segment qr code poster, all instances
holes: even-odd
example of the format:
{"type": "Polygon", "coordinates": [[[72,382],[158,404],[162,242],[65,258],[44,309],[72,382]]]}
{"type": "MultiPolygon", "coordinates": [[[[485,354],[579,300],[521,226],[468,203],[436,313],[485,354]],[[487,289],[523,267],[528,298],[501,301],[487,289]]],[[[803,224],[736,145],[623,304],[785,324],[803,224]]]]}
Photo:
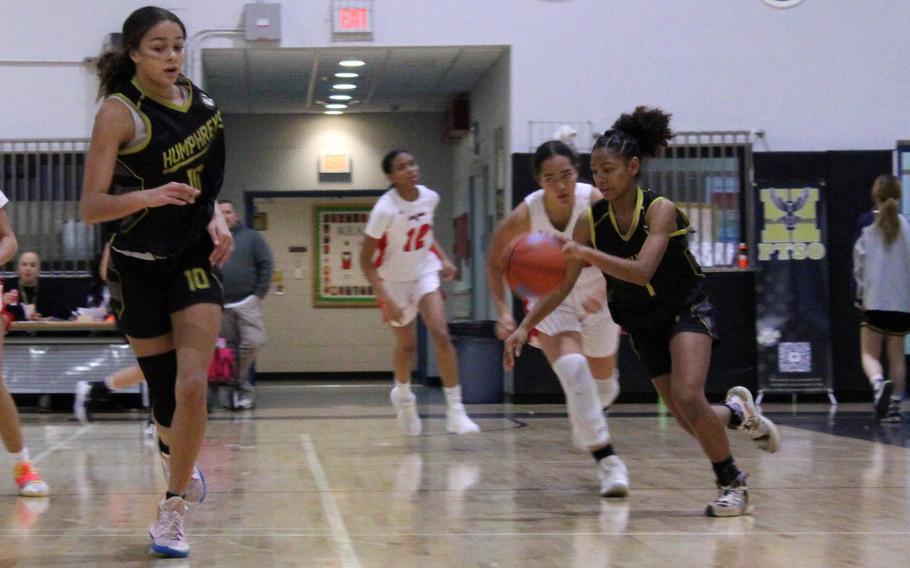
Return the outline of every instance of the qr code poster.
{"type": "Polygon", "coordinates": [[[778,358],[779,372],[784,373],[807,373],[811,371],[812,367],[812,361],[811,344],[808,342],[782,342],[778,344],[778,358]]]}

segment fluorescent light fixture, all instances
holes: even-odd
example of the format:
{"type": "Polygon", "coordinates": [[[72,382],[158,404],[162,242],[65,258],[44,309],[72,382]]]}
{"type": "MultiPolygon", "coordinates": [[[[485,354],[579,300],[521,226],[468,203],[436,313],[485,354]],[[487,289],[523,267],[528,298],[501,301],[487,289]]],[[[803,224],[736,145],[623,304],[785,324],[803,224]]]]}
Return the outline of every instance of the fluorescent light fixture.
{"type": "Polygon", "coordinates": [[[338,78],[355,78],[359,76],[359,74],[358,73],[350,72],[338,72],[333,75],[338,78]]]}
{"type": "Polygon", "coordinates": [[[331,103],[333,104],[329,104],[325,105],[325,108],[330,109],[334,109],[334,110],[347,108],[348,105],[344,104],[336,103],[331,103]]]}
{"type": "Polygon", "coordinates": [[[347,101],[352,99],[353,98],[349,95],[339,94],[334,94],[327,97],[332,100],[343,101],[347,101]]]}
{"type": "Polygon", "coordinates": [[[343,90],[352,90],[357,88],[358,87],[354,84],[346,83],[341,83],[333,85],[332,89],[343,90]]]}
{"type": "Polygon", "coordinates": [[[327,110],[329,111],[324,111],[324,113],[322,114],[329,115],[340,115],[344,114],[342,111],[338,110],[327,110]]]}
{"type": "Polygon", "coordinates": [[[364,61],[356,59],[350,59],[348,60],[343,60],[339,62],[339,65],[343,67],[360,67],[365,65],[364,61]]]}

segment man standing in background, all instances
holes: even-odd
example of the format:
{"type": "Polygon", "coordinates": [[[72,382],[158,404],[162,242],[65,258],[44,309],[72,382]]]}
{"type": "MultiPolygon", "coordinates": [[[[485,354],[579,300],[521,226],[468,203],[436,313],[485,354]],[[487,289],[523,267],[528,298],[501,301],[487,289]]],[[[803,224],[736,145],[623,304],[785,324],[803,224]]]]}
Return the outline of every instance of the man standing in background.
{"type": "Polygon", "coordinates": [[[255,404],[254,386],[249,381],[250,370],[258,350],[265,343],[266,337],[263,322],[261,303],[268,291],[274,266],[271,250],[263,237],[256,230],[246,227],[240,220],[232,201],[224,200],[218,204],[232,233],[234,241],[234,252],[223,268],[224,306],[221,334],[237,352],[237,363],[235,367],[236,390],[232,395],[231,407],[250,410],[255,404]]]}

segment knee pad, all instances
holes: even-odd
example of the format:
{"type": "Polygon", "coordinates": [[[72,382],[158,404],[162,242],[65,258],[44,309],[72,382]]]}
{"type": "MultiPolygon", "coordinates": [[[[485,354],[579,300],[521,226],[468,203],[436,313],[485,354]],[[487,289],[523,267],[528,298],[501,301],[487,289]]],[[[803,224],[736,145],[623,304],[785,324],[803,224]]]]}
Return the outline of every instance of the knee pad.
{"type": "Polygon", "coordinates": [[[596,385],[600,401],[603,408],[609,408],[616,399],[620,393],[620,386],[618,381],[619,373],[615,368],[610,378],[599,380],[595,379],[595,385],[596,385]]]}
{"type": "Polygon", "coordinates": [[[553,369],[559,379],[565,393],[568,411],[573,431],[579,442],[587,448],[601,446],[609,442],[610,437],[607,425],[601,408],[596,385],[585,357],[577,353],[562,356],[553,363],[553,369]]]}
{"type": "Polygon", "coordinates": [[[157,423],[165,427],[170,427],[171,425],[176,405],[176,396],[175,391],[177,372],[177,358],[176,351],[172,350],[158,355],[137,358],[138,363],[143,372],[148,386],[153,414],[157,423]]]}

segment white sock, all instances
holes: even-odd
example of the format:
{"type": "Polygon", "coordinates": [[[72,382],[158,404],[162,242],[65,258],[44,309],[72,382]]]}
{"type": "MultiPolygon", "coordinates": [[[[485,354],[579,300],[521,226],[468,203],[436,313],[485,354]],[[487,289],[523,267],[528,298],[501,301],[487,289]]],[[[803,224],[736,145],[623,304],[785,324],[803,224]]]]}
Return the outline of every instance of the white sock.
{"type": "Polygon", "coordinates": [[[407,382],[403,383],[396,380],[395,382],[395,386],[392,391],[400,398],[409,398],[412,394],[411,387],[411,383],[407,382]]]}
{"type": "Polygon", "coordinates": [[[28,449],[25,445],[19,453],[13,453],[16,464],[17,463],[30,460],[30,457],[28,449]]]}
{"type": "Polygon", "coordinates": [[[449,407],[454,407],[462,404],[462,400],[461,389],[460,385],[457,385],[453,387],[444,387],[443,390],[445,396],[446,402],[449,407]]]}
{"type": "Polygon", "coordinates": [[[876,375],[870,378],[870,380],[874,388],[875,387],[881,382],[884,381],[884,377],[881,375],[876,375]]]}

